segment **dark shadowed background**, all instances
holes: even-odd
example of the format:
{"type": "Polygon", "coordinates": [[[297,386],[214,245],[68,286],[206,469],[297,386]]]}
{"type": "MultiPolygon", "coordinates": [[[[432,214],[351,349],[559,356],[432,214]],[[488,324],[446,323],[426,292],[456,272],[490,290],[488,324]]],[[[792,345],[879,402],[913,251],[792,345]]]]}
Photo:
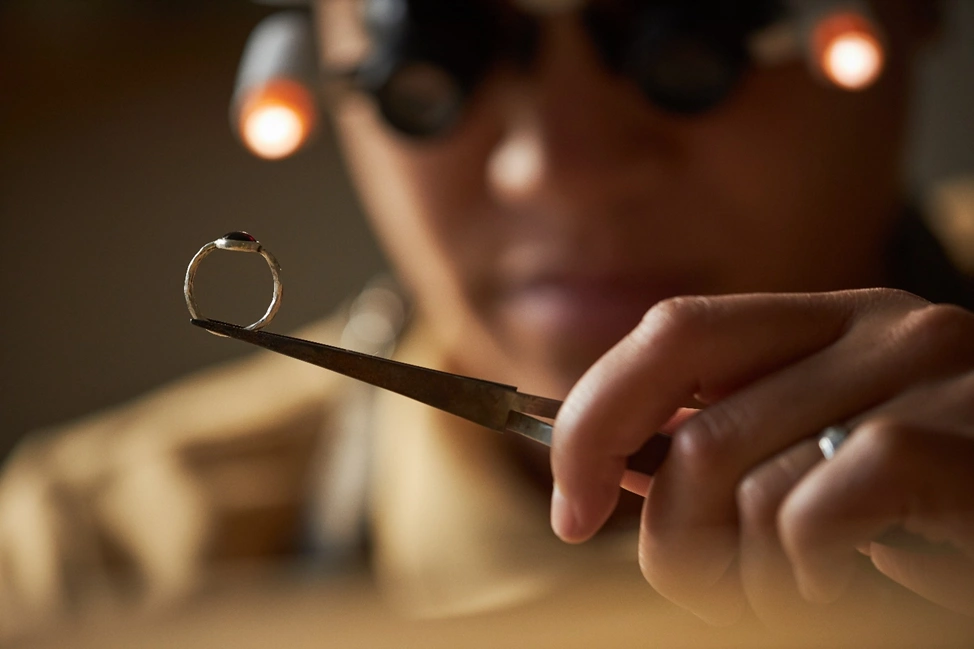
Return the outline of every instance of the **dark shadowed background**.
{"type": "MultiPolygon", "coordinates": [[[[233,229],[253,232],[281,261],[287,293],[273,330],[285,331],[324,315],[383,266],[362,219],[331,139],[325,131],[312,146],[285,162],[255,160],[234,138],[228,126],[228,101],[239,56],[249,31],[270,9],[239,0],[8,0],[0,4],[0,218],[2,241],[0,328],[0,459],[23,433],[123,401],[189,370],[245,352],[241,344],[217,339],[190,326],[182,295],[184,268],[201,245],[233,229]]],[[[911,167],[917,188],[974,170],[974,0],[951,1],[943,39],[923,67],[911,167]]],[[[240,322],[256,320],[266,305],[271,284],[262,260],[252,255],[213,255],[200,279],[200,300],[208,315],[240,322]]]]}

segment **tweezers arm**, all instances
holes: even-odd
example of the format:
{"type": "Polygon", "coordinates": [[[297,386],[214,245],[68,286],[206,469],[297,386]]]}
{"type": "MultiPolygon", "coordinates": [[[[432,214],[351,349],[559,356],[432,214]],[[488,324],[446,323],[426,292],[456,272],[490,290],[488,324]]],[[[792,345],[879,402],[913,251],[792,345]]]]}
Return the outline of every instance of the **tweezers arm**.
{"type": "MultiPolygon", "coordinates": [[[[518,392],[507,423],[507,430],[527,436],[550,447],[552,427],[548,424],[526,414],[549,419],[555,418],[562,403],[561,401],[518,392]]],[[[659,433],[649,439],[645,445],[635,454],[628,459],[627,468],[647,475],[653,475],[659,469],[669,450],[672,437],[659,433]]]]}
{"type": "MultiPolygon", "coordinates": [[[[655,474],[665,459],[671,444],[671,437],[661,433],[657,433],[646,442],[641,449],[629,458],[626,465],[627,469],[639,472],[650,476],[655,474]]],[[[551,447],[552,426],[548,423],[517,411],[511,411],[509,415],[505,428],[509,431],[528,437],[547,446],[551,447]]]]}
{"type": "Polygon", "coordinates": [[[563,401],[517,392],[515,399],[511,409],[528,415],[532,415],[554,420],[563,401]]]}
{"type": "Polygon", "coordinates": [[[656,433],[635,454],[629,457],[626,467],[630,470],[652,476],[657,472],[668,454],[672,439],[668,434],[656,433]]]}

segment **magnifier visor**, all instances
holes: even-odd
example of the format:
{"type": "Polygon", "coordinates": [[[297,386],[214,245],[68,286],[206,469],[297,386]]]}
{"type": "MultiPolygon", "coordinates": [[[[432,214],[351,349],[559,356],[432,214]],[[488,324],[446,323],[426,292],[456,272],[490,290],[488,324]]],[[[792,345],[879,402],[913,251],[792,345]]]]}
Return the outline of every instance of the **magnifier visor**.
{"type": "MultiPolygon", "coordinates": [[[[755,65],[774,65],[804,55],[816,68],[823,82],[853,90],[866,89],[882,71],[884,53],[881,40],[866,29],[846,29],[827,46],[801,48],[810,31],[801,26],[816,25],[835,13],[832,6],[859,7],[853,0],[591,0],[584,2],[569,1],[562,9],[578,16],[606,70],[634,83],[655,107],[675,114],[694,115],[713,109],[731,95],[748,69],[755,65]],[[770,62],[754,48],[763,33],[777,32],[793,34],[790,44],[770,62]]],[[[342,14],[345,34],[350,20],[355,22],[357,62],[343,65],[339,77],[353,88],[371,96],[386,122],[402,135],[429,139],[448,134],[460,120],[472,95],[492,68],[506,61],[531,74],[549,12],[536,9],[542,0],[319,0],[318,16],[342,14]]],[[[332,41],[349,41],[325,25],[321,32],[327,66],[332,41]]],[[[837,30],[821,28],[814,34],[835,34],[837,30]]],[[[873,21],[859,21],[856,25],[876,26],[873,21]]]]}

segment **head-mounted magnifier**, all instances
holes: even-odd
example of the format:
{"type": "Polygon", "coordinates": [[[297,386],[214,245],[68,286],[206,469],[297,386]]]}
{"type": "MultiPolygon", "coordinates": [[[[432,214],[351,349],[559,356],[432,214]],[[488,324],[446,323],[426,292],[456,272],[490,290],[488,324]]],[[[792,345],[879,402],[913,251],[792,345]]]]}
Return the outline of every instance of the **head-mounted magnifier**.
{"type": "MultiPolygon", "coordinates": [[[[817,78],[847,91],[867,88],[882,74],[886,49],[881,29],[865,0],[593,0],[578,8],[583,25],[606,69],[636,85],[653,105],[671,113],[693,115],[713,109],[730,96],[744,73],[751,65],[774,65],[803,55],[817,78]]],[[[536,57],[542,16],[496,0],[340,0],[355,3],[368,46],[365,55],[351,67],[319,71],[327,77],[337,78],[372,97],[387,124],[406,136],[426,139],[447,134],[461,117],[471,95],[496,65],[509,62],[528,71],[536,57]]],[[[278,122],[265,127],[263,138],[282,140],[273,157],[283,157],[281,150],[299,148],[312,131],[307,98],[295,98],[294,86],[303,86],[316,97],[320,76],[312,71],[317,59],[311,13],[306,9],[269,17],[254,30],[241,63],[232,114],[243,140],[260,155],[248,138],[254,138],[243,125],[254,119],[247,109],[267,104],[268,88],[279,88],[272,99],[297,115],[289,127],[279,111],[278,122]],[[251,97],[265,94],[263,104],[251,97]]]]}
{"type": "Polygon", "coordinates": [[[366,0],[363,5],[366,26],[372,45],[370,54],[349,76],[354,86],[374,96],[381,113],[388,123],[406,135],[428,137],[447,131],[461,114],[466,98],[471,95],[491,67],[505,54],[504,50],[511,33],[505,30],[492,6],[485,1],[405,0],[366,0]]]}

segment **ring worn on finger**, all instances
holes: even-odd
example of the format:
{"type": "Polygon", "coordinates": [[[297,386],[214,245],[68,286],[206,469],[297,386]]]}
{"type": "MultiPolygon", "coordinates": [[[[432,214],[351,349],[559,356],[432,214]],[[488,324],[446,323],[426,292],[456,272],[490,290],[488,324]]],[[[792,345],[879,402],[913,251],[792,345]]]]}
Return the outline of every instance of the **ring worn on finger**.
{"type": "Polygon", "coordinates": [[[271,302],[263,316],[259,320],[243,328],[250,330],[259,330],[272,320],[279,308],[283,290],[280,275],[280,266],[275,257],[268,251],[252,236],[245,232],[232,232],[203,246],[192,259],[187,269],[184,284],[184,294],[188,310],[193,319],[205,319],[201,315],[193,293],[195,275],[202,260],[216,249],[260,254],[266,261],[272,274],[273,282],[273,293],[271,302]]]}
{"type": "MultiPolygon", "coordinates": [[[[924,554],[954,554],[958,552],[957,548],[947,542],[934,542],[914,533],[907,531],[899,525],[894,525],[878,536],[873,538],[872,542],[891,547],[924,554]]],[[[817,443],[822,454],[827,461],[833,459],[838,450],[845,442],[853,429],[846,425],[834,425],[826,428],[817,436],[817,443]]]]}
{"type": "Polygon", "coordinates": [[[840,447],[847,439],[851,431],[849,427],[845,425],[834,425],[826,428],[820,433],[817,439],[818,446],[822,454],[826,460],[832,460],[840,447]]]}

